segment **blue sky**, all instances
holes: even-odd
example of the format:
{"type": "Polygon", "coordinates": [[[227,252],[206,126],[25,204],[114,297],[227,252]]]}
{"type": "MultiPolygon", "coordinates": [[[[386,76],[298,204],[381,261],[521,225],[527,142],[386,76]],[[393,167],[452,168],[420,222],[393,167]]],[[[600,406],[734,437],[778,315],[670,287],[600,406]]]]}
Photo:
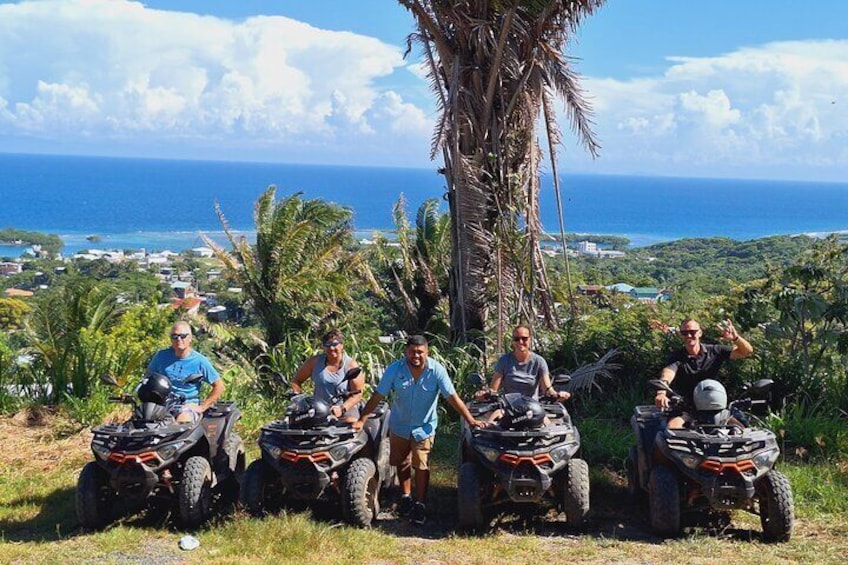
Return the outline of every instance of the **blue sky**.
{"type": "MultiPolygon", "coordinates": [[[[430,167],[429,144],[435,115],[431,95],[414,59],[404,59],[405,39],[414,26],[411,16],[393,0],[150,0],[32,0],[0,3],[0,151],[419,167],[430,167]]],[[[788,0],[612,0],[583,24],[571,48],[587,94],[593,100],[595,129],[603,149],[594,161],[568,138],[559,164],[565,172],[846,181],[848,166],[848,30],[848,3],[838,0],[818,0],[802,4],[788,0]]]]}

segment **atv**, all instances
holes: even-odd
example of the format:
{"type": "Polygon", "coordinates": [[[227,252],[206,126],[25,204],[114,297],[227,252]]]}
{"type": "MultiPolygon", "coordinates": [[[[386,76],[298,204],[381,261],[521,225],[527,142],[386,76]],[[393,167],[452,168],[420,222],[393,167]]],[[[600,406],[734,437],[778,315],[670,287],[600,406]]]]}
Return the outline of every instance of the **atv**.
{"type": "MultiPolygon", "coordinates": [[[[709,411],[693,411],[694,420],[683,429],[667,429],[667,413],[656,406],[636,406],[631,421],[637,444],[631,448],[627,463],[629,492],[639,498],[647,491],[651,527],[654,533],[663,537],[677,536],[681,531],[684,517],[701,518],[710,514],[717,514],[728,520],[731,509],[740,509],[759,515],[763,530],[763,541],[789,541],[794,521],[793,497],[788,479],[774,467],[780,453],[775,434],[769,430],[749,425],[751,407],[767,403],[753,398],[764,396],[774,381],[761,379],[748,388],[746,396],[732,402],[724,409],[709,411]]],[[[680,407],[684,401],[662,380],[651,380],[650,385],[656,389],[666,391],[672,407],[680,407]]]]}
{"type": "MultiPolygon", "coordinates": [[[[233,430],[241,414],[234,402],[220,401],[208,409],[196,423],[177,423],[174,416],[186,399],[166,393],[146,397],[147,383],[157,382],[165,391],[171,390],[168,376],[147,372],[138,389],[138,398],[123,393],[109,400],[133,406],[132,417],[124,423],[104,424],[93,428],[91,447],[95,460],[86,464],[79,475],[76,493],[76,511],[80,522],[86,529],[102,529],[123,515],[147,508],[154,510],[175,510],[184,526],[192,529],[206,521],[211,515],[215,501],[219,498],[237,499],[240,478],[245,466],[244,442],[233,430]]],[[[118,386],[114,378],[107,376],[102,379],[111,386],[118,386]]],[[[202,378],[199,374],[190,376],[187,382],[196,383],[202,378]]]]}
{"type": "MultiPolygon", "coordinates": [[[[475,418],[485,420],[496,411],[502,416],[487,427],[472,428],[463,423],[460,442],[460,464],[458,476],[458,528],[468,530],[482,530],[488,523],[487,514],[500,505],[511,503],[534,509],[540,504],[553,504],[565,513],[568,525],[579,529],[585,527],[589,511],[589,478],[587,462],[577,457],[580,447],[580,436],[564,406],[560,402],[541,400],[515,393],[500,394],[489,391],[485,398],[467,401],[468,408],[475,418]]],[[[553,386],[559,391],[571,380],[567,374],[554,377],[553,386]]],[[[485,378],[475,374],[468,377],[472,384],[485,384],[485,378]]]]}
{"type": "Polygon", "coordinates": [[[270,423],[262,427],[258,442],[262,457],[252,462],[247,469],[241,493],[241,502],[249,514],[257,516],[288,501],[324,501],[341,504],[343,519],[354,526],[369,527],[379,514],[381,489],[389,489],[395,482],[395,471],[389,464],[388,405],[383,401],[360,430],[353,429],[352,423],[332,417],[330,409],[360,391],[342,390],[346,382],[356,378],[361,371],[359,367],[348,370],[337,392],[327,403],[306,394],[293,395],[284,418],[270,423]]]}

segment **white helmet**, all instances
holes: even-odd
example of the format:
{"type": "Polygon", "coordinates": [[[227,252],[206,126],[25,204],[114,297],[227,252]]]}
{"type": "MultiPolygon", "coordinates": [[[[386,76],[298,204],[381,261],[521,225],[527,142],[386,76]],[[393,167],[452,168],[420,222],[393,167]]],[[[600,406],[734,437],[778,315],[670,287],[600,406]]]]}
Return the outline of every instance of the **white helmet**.
{"type": "Polygon", "coordinates": [[[727,407],[727,394],[725,389],[722,384],[715,380],[707,379],[698,383],[694,390],[693,397],[695,406],[698,411],[711,411],[722,410],[727,407]]]}

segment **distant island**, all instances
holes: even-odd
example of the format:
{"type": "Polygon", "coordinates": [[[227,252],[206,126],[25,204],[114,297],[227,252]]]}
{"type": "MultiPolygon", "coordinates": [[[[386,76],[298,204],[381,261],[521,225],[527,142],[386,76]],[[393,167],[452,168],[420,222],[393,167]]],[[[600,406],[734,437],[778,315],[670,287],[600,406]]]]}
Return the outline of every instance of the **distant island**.
{"type": "Polygon", "coordinates": [[[57,254],[65,244],[57,234],[46,234],[38,232],[23,230],[8,227],[0,230],[0,245],[7,245],[11,246],[16,245],[24,246],[39,245],[41,249],[52,254],[57,254]]]}

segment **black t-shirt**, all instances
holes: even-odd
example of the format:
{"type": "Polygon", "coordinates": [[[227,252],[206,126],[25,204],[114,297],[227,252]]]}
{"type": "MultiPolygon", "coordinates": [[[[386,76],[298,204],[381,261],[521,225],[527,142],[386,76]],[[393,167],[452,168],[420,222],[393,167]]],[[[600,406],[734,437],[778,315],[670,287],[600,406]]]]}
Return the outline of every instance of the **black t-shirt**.
{"type": "Polygon", "coordinates": [[[675,371],[675,376],[671,384],[672,388],[682,396],[687,403],[691,403],[694,389],[700,381],[707,379],[715,379],[724,361],[729,359],[732,347],[725,345],[702,344],[700,354],[696,356],[690,356],[684,348],[674,352],[669,358],[667,367],[675,371]]]}

